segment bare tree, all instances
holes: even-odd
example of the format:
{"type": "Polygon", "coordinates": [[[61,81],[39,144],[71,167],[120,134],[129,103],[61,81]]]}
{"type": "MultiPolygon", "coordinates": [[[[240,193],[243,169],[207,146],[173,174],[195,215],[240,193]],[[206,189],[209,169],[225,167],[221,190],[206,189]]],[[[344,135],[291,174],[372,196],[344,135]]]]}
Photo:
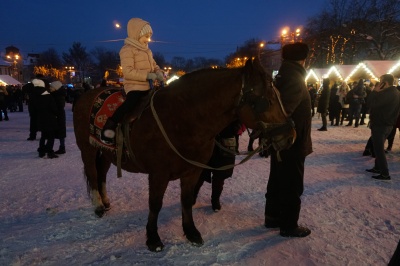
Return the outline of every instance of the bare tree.
{"type": "Polygon", "coordinates": [[[53,48],[49,48],[49,49],[40,53],[39,57],[37,61],[37,65],[39,66],[43,66],[55,68],[62,68],[63,64],[61,59],[57,51],[53,48]]]}
{"type": "Polygon", "coordinates": [[[86,48],[82,46],[80,42],[74,42],[71,48],[69,48],[68,53],[64,52],[62,56],[65,63],[70,65],[74,67],[77,73],[77,77],[79,81],[84,82],[85,76],[85,72],[91,70],[94,64],[93,63],[91,59],[89,54],[86,52],[86,48]]]}
{"type": "Polygon", "coordinates": [[[104,77],[106,71],[108,71],[109,75],[109,79],[115,79],[119,77],[118,73],[119,73],[118,69],[120,65],[120,62],[119,53],[115,51],[108,50],[102,47],[96,47],[95,49],[91,51],[91,53],[94,57],[96,60],[96,70],[95,77],[99,80],[104,77]]]}
{"type": "Polygon", "coordinates": [[[361,60],[372,59],[378,59],[382,60],[394,58],[400,56],[400,44],[399,40],[400,32],[400,2],[396,0],[331,0],[327,8],[321,12],[321,14],[309,20],[305,29],[305,36],[304,41],[310,45],[311,49],[311,64],[320,67],[328,66],[334,64],[354,64],[361,60]]]}

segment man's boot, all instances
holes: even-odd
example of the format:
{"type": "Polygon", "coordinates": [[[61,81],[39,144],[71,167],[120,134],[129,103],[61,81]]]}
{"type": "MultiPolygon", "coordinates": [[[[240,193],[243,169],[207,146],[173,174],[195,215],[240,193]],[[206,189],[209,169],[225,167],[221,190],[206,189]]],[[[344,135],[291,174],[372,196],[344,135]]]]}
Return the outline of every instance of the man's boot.
{"type": "Polygon", "coordinates": [[[47,156],[49,159],[58,158],[58,156],[53,152],[55,151],[49,151],[51,152],[47,152],[47,156]]]}
{"type": "Polygon", "coordinates": [[[60,146],[58,150],[53,153],[57,154],[65,154],[66,153],[65,146],[60,146]]]}

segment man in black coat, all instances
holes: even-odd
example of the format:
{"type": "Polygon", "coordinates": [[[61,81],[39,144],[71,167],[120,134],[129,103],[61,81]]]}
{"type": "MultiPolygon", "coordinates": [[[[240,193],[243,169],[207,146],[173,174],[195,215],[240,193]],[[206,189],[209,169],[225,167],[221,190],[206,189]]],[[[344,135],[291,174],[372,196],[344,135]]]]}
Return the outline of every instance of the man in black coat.
{"type": "Polygon", "coordinates": [[[367,172],[375,173],[379,175],[372,176],[372,178],[383,180],[390,180],[389,170],[384,149],[384,144],[397,120],[400,109],[400,93],[394,85],[394,76],[390,74],[385,74],[380,77],[380,86],[373,91],[370,95],[371,99],[370,104],[370,123],[372,142],[375,155],[375,161],[373,169],[366,169],[367,172]]]}
{"type": "Polygon", "coordinates": [[[30,123],[29,130],[30,131],[29,136],[27,139],[27,140],[32,141],[36,139],[37,131],[37,124],[36,120],[37,118],[36,114],[32,108],[31,102],[32,102],[34,87],[34,85],[30,82],[26,84],[22,87],[22,89],[23,93],[28,95],[28,110],[30,119],[30,123]]]}
{"type": "Polygon", "coordinates": [[[301,198],[304,188],[303,182],[305,157],[312,152],[311,129],[311,100],[305,83],[306,71],[304,66],[308,53],[308,46],[302,43],[286,44],[282,49],[282,55],[283,61],[276,78],[276,86],[280,93],[282,102],[289,117],[295,122],[297,137],[293,145],[287,150],[280,151],[279,158],[277,152],[273,151],[271,155],[270,174],[266,192],[265,219],[265,226],[268,228],[280,228],[280,235],[286,237],[304,237],[312,233],[308,228],[298,225],[298,221],[301,207],[301,198]]]}
{"type": "Polygon", "coordinates": [[[322,122],[323,123],[322,127],[317,130],[322,131],[327,131],[327,115],[329,106],[330,94],[330,80],[329,78],[325,78],[324,80],[323,78],[323,85],[317,108],[317,112],[321,114],[322,122]]]}
{"type": "Polygon", "coordinates": [[[57,106],[57,126],[58,124],[57,130],[55,136],[56,139],[59,139],[60,143],[59,148],[55,153],[56,154],[65,154],[66,152],[65,146],[66,130],[66,118],[65,109],[66,95],[66,91],[64,87],[61,82],[62,81],[54,81],[50,83],[50,88],[51,94],[54,98],[57,106]]]}
{"type": "MultiPolygon", "coordinates": [[[[237,147],[235,137],[241,127],[241,122],[237,120],[231,123],[218,134],[215,139],[218,143],[231,152],[229,152],[221,148],[219,145],[215,144],[212,156],[208,162],[208,166],[215,168],[217,168],[229,165],[235,165],[235,155],[237,147]]],[[[194,204],[200,189],[205,181],[212,184],[212,190],[211,199],[212,209],[217,213],[221,208],[220,199],[223,189],[225,179],[230,178],[233,174],[234,167],[223,170],[204,169],[201,174],[198,182],[195,188],[194,204]]]]}
{"type": "Polygon", "coordinates": [[[39,79],[33,79],[32,82],[34,86],[34,96],[31,103],[32,110],[37,113],[36,123],[37,121],[37,129],[41,132],[41,136],[38,149],[39,157],[43,158],[47,153],[47,157],[51,159],[58,158],[53,149],[56,130],[57,130],[57,106],[54,98],[46,88],[44,80],[39,79]]]}

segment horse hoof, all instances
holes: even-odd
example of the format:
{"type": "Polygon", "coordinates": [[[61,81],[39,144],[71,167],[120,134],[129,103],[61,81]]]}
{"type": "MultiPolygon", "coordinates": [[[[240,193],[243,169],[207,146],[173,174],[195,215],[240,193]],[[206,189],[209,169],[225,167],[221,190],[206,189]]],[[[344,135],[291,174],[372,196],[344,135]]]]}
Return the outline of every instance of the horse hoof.
{"type": "Polygon", "coordinates": [[[153,252],[161,252],[163,250],[164,246],[162,242],[161,241],[157,241],[157,243],[150,243],[150,241],[147,241],[146,244],[147,245],[149,250],[153,252]]]}
{"type": "Polygon", "coordinates": [[[95,214],[100,218],[104,216],[106,209],[103,207],[97,207],[95,210],[95,214]]]}
{"type": "Polygon", "coordinates": [[[201,236],[197,236],[193,237],[189,237],[191,238],[187,237],[187,238],[191,243],[194,246],[199,247],[203,245],[204,243],[204,241],[201,236]]]}

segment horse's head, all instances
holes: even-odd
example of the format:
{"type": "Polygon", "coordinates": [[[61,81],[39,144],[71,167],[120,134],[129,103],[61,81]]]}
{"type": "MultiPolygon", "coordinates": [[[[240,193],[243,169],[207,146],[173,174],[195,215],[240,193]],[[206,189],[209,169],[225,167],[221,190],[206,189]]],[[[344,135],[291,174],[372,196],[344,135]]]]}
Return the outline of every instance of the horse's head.
{"type": "Polygon", "coordinates": [[[238,112],[240,120],[248,127],[253,129],[253,137],[258,137],[270,144],[278,151],[289,148],[293,144],[296,137],[293,120],[289,119],[282,104],[278,90],[274,87],[271,76],[267,74],[261,65],[258,59],[252,60],[250,58],[242,69],[242,87],[241,96],[239,101],[238,112]]]}

